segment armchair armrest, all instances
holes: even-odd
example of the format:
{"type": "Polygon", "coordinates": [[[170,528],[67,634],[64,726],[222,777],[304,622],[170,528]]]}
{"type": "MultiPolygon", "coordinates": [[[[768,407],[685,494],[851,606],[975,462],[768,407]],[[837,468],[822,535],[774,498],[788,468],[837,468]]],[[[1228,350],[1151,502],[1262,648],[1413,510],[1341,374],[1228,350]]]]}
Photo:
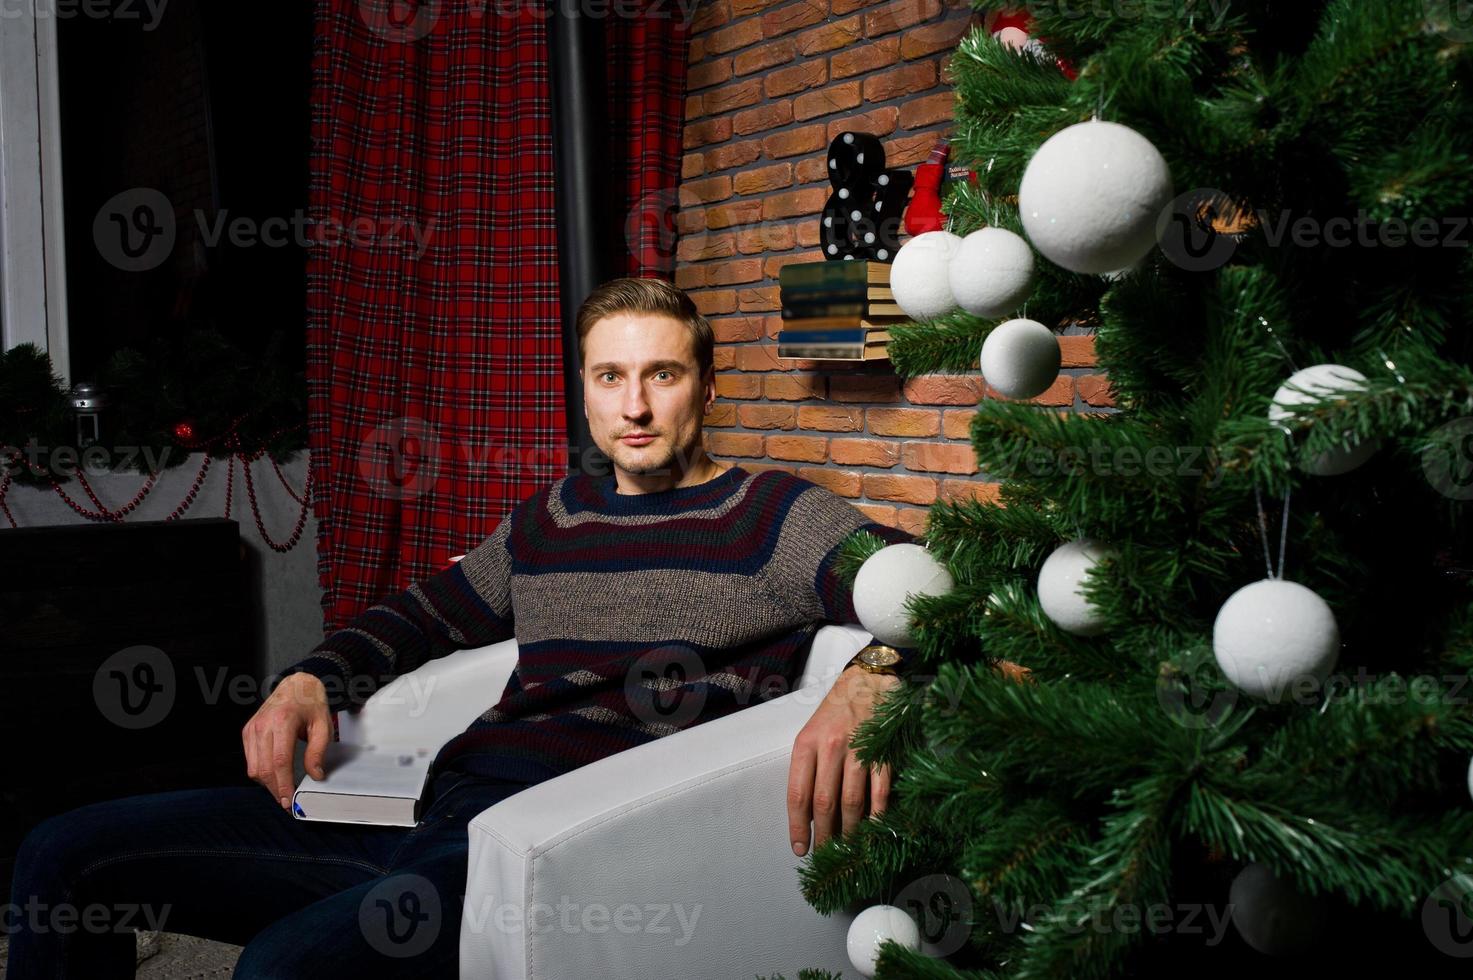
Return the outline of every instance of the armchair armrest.
{"type": "Polygon", "coordinates": [[[845,940],[851,915],[821,916],[802,899],[786,825],[786,784],[793,743],[847,660],[871,638],[857,626],[829,626],[816,633],[800,688],[784,696],[626,751],[526,789],[479,814],[469,825],[469,869],[460,943],[461,977],[542,978],[605,976],[728,978],[811,967],[849,969],[845,940]]]}
{"type": "Polygon", "coordinates": [[[338,712],[338,741],[354,744],[418,744],[433,752],[463,731],[483,712],[498,701],[517,662],[517,644],[514,638],[492,645],[459,651],[431,661],[411,672],[398,677],[373,694],[358,711],[338,712]]]}

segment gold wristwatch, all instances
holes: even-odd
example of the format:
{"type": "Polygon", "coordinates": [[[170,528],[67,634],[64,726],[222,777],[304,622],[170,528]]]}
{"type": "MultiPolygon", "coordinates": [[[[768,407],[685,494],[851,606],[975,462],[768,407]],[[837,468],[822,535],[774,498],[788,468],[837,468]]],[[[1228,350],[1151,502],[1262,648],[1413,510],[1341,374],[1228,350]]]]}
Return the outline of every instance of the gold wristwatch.
{"type": "Polygon", "coordinates": [[[898,675],[898,668],[904,659],[900,653],[892,647],[877,643],[873,643],[862,649],[845,667],[858,665],[868,673],[898,675]]]}

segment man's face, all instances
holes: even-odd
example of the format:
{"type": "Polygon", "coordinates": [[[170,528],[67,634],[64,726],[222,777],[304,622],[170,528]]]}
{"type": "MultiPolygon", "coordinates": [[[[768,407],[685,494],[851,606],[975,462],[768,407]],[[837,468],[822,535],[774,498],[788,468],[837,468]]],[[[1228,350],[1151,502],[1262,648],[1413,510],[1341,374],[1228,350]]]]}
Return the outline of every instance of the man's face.
{"type": "Polygon", "coordinates": [[[585,337],[583,379],[585,411],[595,443],[622,472],[638,475],[680,475],[699,460],[704,415],[715,399],[714,368],[702,378],[693,348],[694,342],[687,328],[675,319],[661,315],[621,312],[597,321],[585,337]],[[652,437],[639,440],[627,438],[633,432],[652,437]]]}

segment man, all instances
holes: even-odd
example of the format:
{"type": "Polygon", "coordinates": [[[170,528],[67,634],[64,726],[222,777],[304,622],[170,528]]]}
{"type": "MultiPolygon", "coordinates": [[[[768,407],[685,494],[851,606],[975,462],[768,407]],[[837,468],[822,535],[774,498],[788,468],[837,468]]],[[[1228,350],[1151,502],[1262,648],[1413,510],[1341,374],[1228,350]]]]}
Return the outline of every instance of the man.
{"type": "MultiPolygon", "coordinates": [[[[290,669],[242,732],[248,774],[270,794],[251,788],[159,794],[85,807],[46,822],[27,839],[18,860],[13,899],[167,904],[174,912],[165,928],[247,944],[234,976],[455,976],[467,859],[466,825],[475,814],[525,787],[682,728],[716,718],[789,689],[802,671],[802,652],[822,621],[853,622],[852,600],[833,569],[839,543],[860,527],[897,542],[909,536],[874,523],[830,492],[776,470],[755,474],[711,460],[701,446],[702,420],[715,398],[712,329],[684,293],[656,279],[622,279],[596,289],[578,313],[585,410],[595,441],[614,464],[612,477],[572,474],[526,499],[457,565],[367,610],[290,669]],[[305,737],[307,772],[320,777],[334,710],[360,703],[378,686],[441,655],[516,636],[519,663],[499,701],[437,754],[423,820],[413,829],[299,822],[288,816],[295,744],[305,737]],[[359,910],[387,875],[420,875],[438,889],[443,922],[428,949],[414,957],[386,959],[360,925],[359,910]],[[650,673],[677,682],[641,683],[650,673]],[[671,701],[694,708],[670,714],[671,701]]],[[[795,742],[787,803],[793,852],[836,834],[886,806],[890,774],[859,766],[847,742],[896,678],[850,667],[842,673],[795,742]]],[[[12,942],[11,976],[131,976],[132,953],[117,936],[20,930],[12,942]]]]}

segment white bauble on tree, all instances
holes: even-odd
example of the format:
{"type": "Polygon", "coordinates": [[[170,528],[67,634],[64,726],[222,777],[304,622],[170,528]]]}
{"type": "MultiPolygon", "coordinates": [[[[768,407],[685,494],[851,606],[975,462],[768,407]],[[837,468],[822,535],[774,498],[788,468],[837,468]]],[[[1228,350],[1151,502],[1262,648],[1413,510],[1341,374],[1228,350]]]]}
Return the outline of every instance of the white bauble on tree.
{"type": "Polygon", "coordinates": [[[864,562],[856,575],[852,594],[855,611],[860,622],[879,643],[896,647],[911,647],[914,643],[905,606],[911,596],[932,596],[945,594],[953,588],[953,579],[948,570],[921,545],[900,542],[881,549],[864,562]]]}
{"type": "Polygon", "coordinates": [[[861,911],[852,922],[847,935],[847,953],[854,968],[865,977],[874,977],[881,942],[894,941],[913,950],[920,949],[920,932],[916,922],[902,909],[889,905],[876,905],[861,911]]]}
{"type": "Polygon", "coordinates": [[[1010,399],[1025,399],[1034,397],[1046,391],[1057,379],[1062,361],[1062,351],[1056,335],[1043,324],[1030,319],[1012,319],[994,328],[984,340],[980,355],[980,367],[987,384],[1010,399]]]}
{"type": "Polygon", "coordinates": [[[1019,186],[1019,209],[1027,237],[1038,251],[1058,266],[1079,273],[1102,275],[1132,267],[1157,245],[1157,218],[1173,198],[1172,176],[1165,160],[1149,140],[1124,125],[1096,120],[1068,127],[1048,139],[1029,162],[1019,186]]]}
{"type": "MultiPolygon", "coordinates": [[[[1294,407],[1334,393],[1364,390],[1366,379],[1360,372],[1346,366],[1328,363],[1310,366],[1294,373],[1276,392],[1269,410],[1269,420],[1278,423],[1293,419],[1296,414],[1294,407]]],[[[1367,461],[1380,447],[1379,437],[1360,442],[1352,442],[1347,434],[1347,446],[1320,454],[1300,467],[1308,473],[1323,476],[1339,475],[1355,469],[1367,461]]]]}
{"type": "Polygon", "coordinates": [[[1310,949],[1317,940],[1327,918],[1327,906],[1319,898],[1303,894],[1290,882],[1279,877],[1265,865],[1255,862],[1243,868],[1234,879],[1229,889],[1230,919],[1248,946],[1261,953],[1272,956],[1292,955],[1310,949]]]}
{"type": "Polygon", "coordinates": [[[1032,249],[1023,238],[1006,229],[987,227],[965,236],[949,267],[950,287],[955,301],[961,308],[974,315],[989,318],[1002,317],[1016,310],[1027,298],[1033,288],[1034,260],[1032,249]]]}
{"type": "Polygon", "coordinates": [[[1284,694],[1292,694],[1295,685],[1312,682],[1317,686],[1327,678],[1338,657],[1340,642],[1337,622],[1329,605],[1312,590],[1298,583],[1277,579],[1264,579],[1240,588],[1221,606],[1213,627],[1214,656],[1227,679],[1238,689],[1253,696],[1276,701],[1284,694]]]}
{"type": "Polygon", "coordinates": [[[897,252],[890,270],[890,285],[895,301],[909,317],[915,320],[929,320],[950,312],[957,307],[950,283],[950,264],[963,243],[961,237],[946,231],[930,231],[910,239],[897,252]]]}
{"type": "Polygon", "coordinates": [[[1061,545],[1046,559],[1039,572],[1038,595],[1044,614],[1061,629],[1074,635],[1092,636],[1104,631],[1105,622],[1100,610],[1087,599],[1081,590],[1088,572],[1103,559],[1113,556],[1114,550],[1090,538],[1080,538],[1061,545]]]}

